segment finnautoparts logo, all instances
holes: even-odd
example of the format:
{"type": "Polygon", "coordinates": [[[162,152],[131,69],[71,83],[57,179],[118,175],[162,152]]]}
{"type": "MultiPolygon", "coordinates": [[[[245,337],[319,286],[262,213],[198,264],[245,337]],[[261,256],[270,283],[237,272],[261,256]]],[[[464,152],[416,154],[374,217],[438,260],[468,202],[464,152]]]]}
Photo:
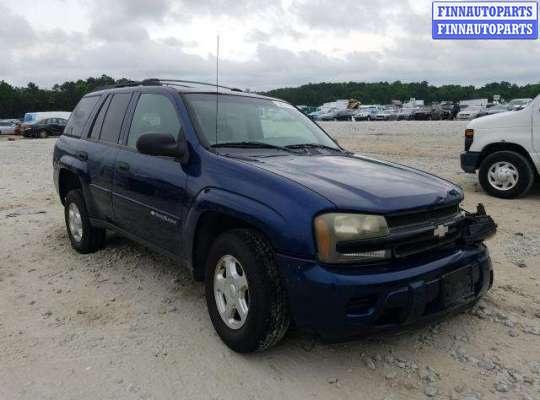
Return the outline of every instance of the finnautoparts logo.
{"type": "Polygon", "coordinates": [[[434,1],[432,7],[432,39],[497,39],[501,40],[516,39],[525,40],[538,39],[538,3],[533,1],[434,1]]]}

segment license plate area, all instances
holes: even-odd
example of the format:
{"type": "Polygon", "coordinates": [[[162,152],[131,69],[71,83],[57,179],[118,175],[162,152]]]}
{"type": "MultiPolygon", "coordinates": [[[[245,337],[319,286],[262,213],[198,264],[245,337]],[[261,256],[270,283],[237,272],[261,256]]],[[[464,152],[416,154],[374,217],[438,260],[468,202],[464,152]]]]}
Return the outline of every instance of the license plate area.
{"type": "Polygon", "coordinates": [[[474,291],[473,270],[472,266],[466,266],[443,276],[441,281],[442,301],[444,306],[447,307],[457,305],[465,302],[474,296],[474,291]]]}

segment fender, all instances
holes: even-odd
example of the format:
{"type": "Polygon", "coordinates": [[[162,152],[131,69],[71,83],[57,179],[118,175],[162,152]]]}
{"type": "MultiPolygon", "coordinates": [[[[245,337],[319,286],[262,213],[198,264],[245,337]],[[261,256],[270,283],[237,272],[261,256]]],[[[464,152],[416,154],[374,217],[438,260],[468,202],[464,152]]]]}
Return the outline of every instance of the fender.
{"type": "Polygon", "coordinates": [[[206,212],[210,211],[217,212],[242,220],[260,230],[270,241],[274,249],[278,250],[287,248],[285,244],[288,239],[284,234],[291,229],[286,229],[286,220],[278,211],[259,201],[240,194],[217,188],[212,187],[208,187],[199,192],[186,216],[183,233],[184,243],[186,243],[186,253],[185,253],[187,264],[193,266],[193,248],[196,230],[200,217],[206,212]]]}
{"type": "MultiPolygon", "coordinates": [[[[90,215],[95,215],[93,202],[89,190],[89,183],[87,167],[86,163],[69,154],[63,154],[54,165],[54,180],[57,187],[57,192],[61,198],[60,183],[59,179],[61,171],[66,170],[77,176],[80,182],[84,198],[89,208],[90,215]]],[[[61,199],[62,203],[63,199],[61,199]]]]}

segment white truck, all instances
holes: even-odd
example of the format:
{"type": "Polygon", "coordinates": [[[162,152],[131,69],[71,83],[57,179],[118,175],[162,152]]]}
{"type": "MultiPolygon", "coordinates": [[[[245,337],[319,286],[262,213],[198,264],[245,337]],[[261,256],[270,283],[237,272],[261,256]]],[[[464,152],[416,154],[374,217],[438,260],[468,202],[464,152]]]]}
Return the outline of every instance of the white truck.
{"type": "Polygon", "coordinates": [[[540,169],[540,96],[538,96],[521,110],[504,112],[472,120],[468,125],[465,131],[465,151],[461,155],[461,168],[468,173],[474,173],[478,170],[478,176],[481,186],[488,194],[502,198],[515,198],[526,195],[538,178],[540,169]]]}

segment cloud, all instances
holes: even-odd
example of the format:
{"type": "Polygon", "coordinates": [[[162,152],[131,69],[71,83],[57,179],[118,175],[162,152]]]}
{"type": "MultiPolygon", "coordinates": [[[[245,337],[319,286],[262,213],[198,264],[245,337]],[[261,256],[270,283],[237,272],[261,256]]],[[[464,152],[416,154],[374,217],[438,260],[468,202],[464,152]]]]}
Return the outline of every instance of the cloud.
{"type": "Polygon", "coordinates": [[[221,31],[225,44],[221,62],[221,81],[232,86],[261,90],[321,81],[419,81],[426,80],[434,84],[449,83],[479,84],[502,80],[520,83],[538,81],[537,66],[540,62],[540,48],[536,42],[431,41],[430,3],[412,8],[409,2],[363,2],[346,0],[336,3],[319,0],[289,0],[277,3],[259,0],[235,1],[120,0],[113,2],[102,0],[81,0],[80,7],[70,26],[76,26],[77,17],[84,28],[67,30],[60,19],[51,25],[55,17],[44,5],[42,18],[33,19],[20,8],[0,4],[0,46],[3,56],[0,71],[2,78],[19,85],[32,81],[46,87],[69,80],[104,74],[129,78],[163,77],[213,81],[215,74],[214,48],[216,31],[221,31]]]}

